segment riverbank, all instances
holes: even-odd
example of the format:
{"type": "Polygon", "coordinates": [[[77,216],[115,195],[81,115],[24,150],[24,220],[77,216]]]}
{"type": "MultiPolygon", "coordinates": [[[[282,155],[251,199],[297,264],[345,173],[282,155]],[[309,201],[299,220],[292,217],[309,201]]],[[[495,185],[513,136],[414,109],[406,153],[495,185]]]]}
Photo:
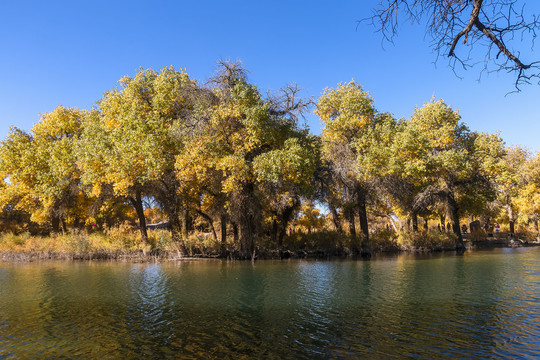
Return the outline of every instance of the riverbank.
{"type": "MultiPolygon", "coordinates": [[[[42,260],[77,260],[81,261],[104,260],[139,262],[161,262],[191,259],[208,259],[219,258],[234,259],[245,258],[238,252],[236,243],[230,238],[224,244],[215,237],[199,233],[192,233],[181,242],[172,240],[169,232],[165,230],[154,230],[149,232],[148,244],[141,243],[139,235],[135,232],[119,228],[99,232],[90,233],[82,232],[69,232],[65,234],[55,234],[48,236],[33,236],[27,233],[0,233],[0,261],[16,261],[26,262],[42,260]]],[[[255,259],[298,259],[309,258],[318,259],[358,257],[362,241],[360,237],[352,237],[345,234],[329,231],[307,233],[294,233],[284,237],[282,245],[278,247],[267,239],[263,238],[258,239],[255,255],[255,259]]],[[[423,253],[449,251],[455,251],[456,239],[454,233],[443,233],[431,230],[414,232],[398,232],[382,230],[370,234],[370,244],[373,255],[405,252],[410,253],[423,253]]],[[[466,247],[470,249],[496,247],[536,246],[540,245],[537,239],[527,241],[525,237],[518,235],[511,237],[504,233],[497,233],[492,236],[473,234],[466,234],[464,238],[466,247]]]]}
{"type": "MultiPolygon", "coordinates": [[[[228,252],[224,255],[217,252],[212,252],[184,255],[177,251],[167,251],[157,249],[148,251],[139,250],[131,251],[100,251],[78,252],[59,252],[28,250],[24,251],[0,251],[0,262],[29,262],[49,260],[68,261],[114,261],[140,263],[155,263],[177,261],[187,261],[219,259],[226,259],[233,260],[237,258],[235,252],[228,252]]],[[[342,259],[359,257],[348,248],[327,249],[299,249],[295,250],[285,249],[258,249],[255,254],[255,259],[260,260],[309,259],[342,259]]],[[[497,238],[472,241],[465,240],[467,250],[473,250],[491,248],[531,247],[540,246],[540,241],[527,242],[516,240],[505,240],[497,238]]],[[[417,247],[380,249],[373,251],[373,256],[403,253],[420,253],[453,252],[456,248],[439,246],[429,247],[417,247]]]]}

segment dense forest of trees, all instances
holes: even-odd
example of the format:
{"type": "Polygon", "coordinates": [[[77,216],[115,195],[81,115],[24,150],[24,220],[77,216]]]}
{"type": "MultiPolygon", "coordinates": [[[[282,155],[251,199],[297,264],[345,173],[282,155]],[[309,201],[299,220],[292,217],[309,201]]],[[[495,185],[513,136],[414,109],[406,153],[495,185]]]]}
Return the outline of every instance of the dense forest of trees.
{"type": "Polygon", "coordinates": [[[186,72],[167,67],[159,71],[141,70],[133,77],[123,77],[116,88],[106,92],[90,111],[60,106],[47,114],[28,132],[14,127],[0,146],[0,223],[3,231],[43,234],[73,231],[100,231],[135,219],[143,243],[148,242],[147,223],[163,220],[182,252],[186,236],[200,224],[223,244],[222,253],[234,251],[236,258],[253,258],[261,241],[277,250],[290,230],[316,231],[324,229],[351,237],[353,252],[369,257],[372,250],[371,237],[375,229],[420,231],[419,224],[452,229],[457,250],[464,248],[461,226],[476,218],[487,231],[496,222],[507,223],[512,234],[518,224],[537,229],[540,212],[540,160],[521,147],[507,148],[498,135],[472,131],[462,122],[459,113],[441,100],[432,99],[414,112],[410,119],[396,119],[390,114],[377,110],[371,97],[357,82],[344,83],[325,90],[315,105],[311,100],[300,98],[298,88],[290,86],[265,96],[248,79],[238,63],[222,63],[215,77],[205,85],[191,79],[186,72]],[[302,114],[314,108],[324,125],[322,133],[317,137],[299,124],[302,114]]]}

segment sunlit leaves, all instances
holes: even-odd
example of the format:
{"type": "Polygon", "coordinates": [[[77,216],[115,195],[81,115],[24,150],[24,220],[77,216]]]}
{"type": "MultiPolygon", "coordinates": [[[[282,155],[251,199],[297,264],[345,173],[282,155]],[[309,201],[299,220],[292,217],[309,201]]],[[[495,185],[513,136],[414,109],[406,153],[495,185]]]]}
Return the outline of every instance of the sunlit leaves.
{"type": "Polygon", "coordinates": [[[167,67],[158,72],[151,70],[140,70],[133,78],[126,76],[119,81],[120,87],[107,92],[99,102],[99,108],[91,112],[85,119],[85,130],[79,148],[81,164],[84,170],[83,181],[93,185],[97,194],[102,184],[111,184],[117,195],[129,195],[135,187],[147,184],[160,178],[165,170],[173,167],[175,154],[180,146],[171,135],[171,129],[177,121],[181,121],[185,111],[189,111],[189,104],[184,88],[194,85],[185,72],[178,72],[171,67],[167,67]]]}
{"type": "Polygon", "coordinates": [[[340,137],[347,138],[353,137],[366,126],[372,122],[375,115],[375,110],[373,107],[373,101],[368,93],[364,92],[361,86],[353,81],[347,84],[340,83],[336,89],[326,89],[318,102],[316,112],[320,117],[324,124],[325,128],[324,132],[328,140],[338,140],[340,137]]]}
{"type": "Polygon", "coordinates": [[[2,196],[3,204],[11,203],[15,208],[31,212],[31,219],[39,223],[50,221],[52,217],[61,217],[65,220],[69,220],[69,216],[77,211],[77,200],[81,190],[78,186],[80,172],[76,164],[76,158],[74,150],[74,141],[80,136],[82,129],[82,119],[84,112],[75,109],[59,106],[51,112],[42,115],[40,122],[33,126],[30,133],[26,133],[19,129],[13,127],[8,137],[2,144],[0,152],[2,175],[7,181],[7,187],[2,196]]]}
{"type": "Polygon", "coordinates": [[[452,109],[441,100],[436,101],[433,99],[421,108],[417,108],[409,121],[405,124],[404,131],[400,133],[397,140],[399,155],[402,159],[403,171],[414,178],[422,178],[428,176],[444,179],[458,176],[463,173],[468,173],[472,172],[470,157],[473,139],[467,127],[459,122],[460,118],[458,112],[452,109]]]}
{"type": "Polygon", "coordinates": [[[520,214],[522,220],[527,221],[532,220],[538,222],[540,219],[540,153],[538,153],[533,157],[529,157],[526,162],[521,164],[518,168],[525,181],[521,183],[519,187],[515,188],[514,191],[517,191],[517,195],[513,200],[513,202],[520,214]]]}
{"type": "Polygon", "coordinates": [[[309,138],[300,139],[298,138],[288,138],[285,142],[282,148],[269,151],[262,154],[254,160],[254,171],[259,181],[269,181],[275,183],[282,181],[288,181],[305,188],[309,187],[312,176],[316,169],[318,157],[317,154],[318,150],[313,139],[309,138]]]}

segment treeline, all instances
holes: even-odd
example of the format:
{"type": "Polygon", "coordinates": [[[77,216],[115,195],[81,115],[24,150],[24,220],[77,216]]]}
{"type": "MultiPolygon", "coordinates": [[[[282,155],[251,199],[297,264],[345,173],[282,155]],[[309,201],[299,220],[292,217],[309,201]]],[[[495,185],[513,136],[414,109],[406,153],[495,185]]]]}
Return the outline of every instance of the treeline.
{"type": "Polygon", "coordinates": [[[301,98],[297,86],[288,86],[273,94],[263,95],[255,85],[248,82],[244,70],[236,63],[221,63],[216,75],[205,85],[191,79],[186,72],[167,67],[159,71],[141,70],[133,77],[122,77],[117,88],[107,91],[91,110],[59,107],[47,114],[28,132],[13,127],[0,147],[0,201],[3,230],[16,229],[44,233],[76,229],[97,230],[117,225],[132,214],[136,216],[142,242],[148,242],[147,226],[148,202],[155,204],[168,220],[167,225],[180,250],[196,216],[207,222],[215,234],[214,224],[219,223],[223,254],[233,250],[238,258],[252,258],[261,239],[278,249],[292,223],[302,221],[306,228],[330,227],[336,232],[349,234],[353,240],[353,251],[366,256],[371,255],[370,224],[392,224],[395,229],[406,224],[411,232],[419,231],[419,218],[451,225],[457,249],[464,248],[459,219],[476,216],[487,230],[494,222],[506,219],[513,234],[516,221],[537,226],[540,209],[540,160],[521,148],[506,148],[499,135],[471,131],[460,119],[459,113],[440,100],[432,100],[416,110],[410,119],[398,119],[374,108],[372,98],[355,82],[341,84],[324,92],[317,102],[301,98]],[[325,127],[320,136],[312,135],[298,120],[314,107],[325,127]],[[316,216],[310,216],[316,209],[314,203],[329,210],[326,223],[316,216]],[[233,237],[234,249],[226,249],[227,236],[233,237]]]}

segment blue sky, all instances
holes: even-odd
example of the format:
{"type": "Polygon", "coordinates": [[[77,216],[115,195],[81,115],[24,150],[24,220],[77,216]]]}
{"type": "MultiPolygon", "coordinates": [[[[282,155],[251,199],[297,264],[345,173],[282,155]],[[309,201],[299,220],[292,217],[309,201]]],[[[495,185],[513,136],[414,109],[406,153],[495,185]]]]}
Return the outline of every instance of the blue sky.
{"type": "MultiPolygon", "coordinates": [[[[506,95],[513,90],[513,76],[502,73],[484,75],[478,82],[479,70],[460,71],[461,79],[455,76],[444,58],[434,65],[435,57],[421,26],[402,25],[393,45],[382,43],[381,38],[370,25],[356,22],[368,16],[379,0],[329,2],[325,1],[104,1],[22,1],[2,2],[0,9],[0,139],[5,138],[12,124],[28,131],[39,119],[39,114],[49,112],[59,105],[88,108],[107,90],[113,88],[122,75],[132,75],[141,67],[158,69],[171,64],[176,68],[186,68],[191,77],[203,81],[213,75],[217,59],[240,59],[249,71],[249,77],[263,92],[272,91],[292,82],[304,89],[304,96],[319,97],[324,88],[355,79],[373,96],[377,110],[391,112],[397,117],[409,117],[417,106],[421,106],[433,96],[443,99],[454,108],[459,109],[463,120],[474,131],[499,132],[508,145],[523,145],[534,151],[540,151],[540,85],[524,86],[522,93],[506,95]]],[[[310,115],[307,122],[314,133],[320,133],[321,126],[315,115],[310,115]]],[[[529,2],[528,8],[540,14],[540,4],[529,2]]],[[[537,51],[527,57],[540,56],[537,51]]]]}

